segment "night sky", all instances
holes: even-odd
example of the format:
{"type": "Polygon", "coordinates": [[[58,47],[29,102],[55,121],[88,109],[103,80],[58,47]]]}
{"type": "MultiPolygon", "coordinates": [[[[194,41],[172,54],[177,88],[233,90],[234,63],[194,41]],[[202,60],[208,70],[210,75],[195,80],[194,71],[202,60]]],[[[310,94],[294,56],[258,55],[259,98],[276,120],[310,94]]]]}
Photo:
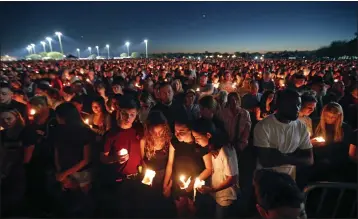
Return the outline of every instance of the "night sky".
{"type": "Polygon", "coordinates": [[[349,40],[353,38],[357,28],[357,20],[358,2],[352,2],[0,2],[0,30],[1,54],[6,54],[18,56],[27,54],[26,46],[32,43],[36,44],[36,51],[42,51],[41,41],[47,36],[54,38],[53,49],[59,51],[59,46],[54,31],[61,31],[64,35],[62,40],[65,53],[76,54],[76,48],[80,48],[83,55],[88,54],[87,47],[91,46],[93,52],[96,45],[100,46],[102,55],[106,55],[105,44],[110,44],[111,54],[117,56],[127,51],[124,42],[131,41],[130,51],[145,53],[144,39],[149,39],[148,46],[149,53],[158,52],[218,52],[253,51],[310,50],[329,44],[334,40],[349,40]]]}

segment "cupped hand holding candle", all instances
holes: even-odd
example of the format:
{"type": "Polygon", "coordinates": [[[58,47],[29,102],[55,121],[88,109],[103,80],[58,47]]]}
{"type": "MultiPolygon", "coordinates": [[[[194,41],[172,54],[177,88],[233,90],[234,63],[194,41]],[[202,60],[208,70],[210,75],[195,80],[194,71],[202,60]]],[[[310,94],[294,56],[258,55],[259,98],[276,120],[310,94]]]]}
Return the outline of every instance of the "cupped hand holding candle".
{"type": "Polygon", "coordinates": [[[312,139],[315,141],[321,143],[325,142],[325,139],[322,137],[320,136],[312,139]]]}
{"type": "Polygon", "coordinates": [[[187,189],[189,186],[191,182],[191,177],[189,177],[186,181],[185,178],[187,178],[183,175],[181,175],[179,179],[181,180],[179,181],[183,184],[181,186],[180,184],[180,189],[187,189]]]}
{"type": "Polygon", "coordinates": [[[148,169],[147,169],[145,173],[145,175],[142,181],[142,183],[147,185],[151,186],[154,178],[156,174],[156,172],[152,170],[148,169]]]}
{"type": "Polygon", "coordinates": [[[123,150],[122,148],[119,152],[118,150],[119,162],[121,164],[122,164],[128,161],[129,157],[128,152],[128,150],[123,148],[123,150]]]}

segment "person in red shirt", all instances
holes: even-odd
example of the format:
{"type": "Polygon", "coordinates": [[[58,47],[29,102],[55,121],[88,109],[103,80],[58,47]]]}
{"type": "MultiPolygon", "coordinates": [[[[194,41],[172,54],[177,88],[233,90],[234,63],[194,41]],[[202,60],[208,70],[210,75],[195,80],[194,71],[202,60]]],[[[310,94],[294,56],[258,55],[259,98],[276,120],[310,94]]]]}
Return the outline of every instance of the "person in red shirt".
{"type": "Polygon", "coordinates": [[[63,89],[63,84],[59,77],[55,71],[50,71],[49,74],[50,80],[51,78],[50,86],[53,88],[55,88],[59,90],[60,91],[64,90],[63,89]]]}
{"type": "Polygon", "coordinates": [[[139,104],[132,98],[126,97],[121,104],[121,108],[117,112],[118,127],[113,128],[108,134],[105,141],[104,150],[101,156],[101,161],[105,164],[111,165],[115,168],[116,172],[114,177],[109,180],[113,180],[112,185],[114,184],[116,193],[114,194],[112,189],[111,195],[115,195],[116,202],[114,204],[110,209],[114,211],[113,213],[120,217],[129,217],[134,215],[132,214],[140,213],[139,209],[141,205],[139,203],[141,184],[141,179],[139,179],[138,169],[142,162],[139,137],[138,132],[133,126],[133,125],[138,113],[139,104]]]}

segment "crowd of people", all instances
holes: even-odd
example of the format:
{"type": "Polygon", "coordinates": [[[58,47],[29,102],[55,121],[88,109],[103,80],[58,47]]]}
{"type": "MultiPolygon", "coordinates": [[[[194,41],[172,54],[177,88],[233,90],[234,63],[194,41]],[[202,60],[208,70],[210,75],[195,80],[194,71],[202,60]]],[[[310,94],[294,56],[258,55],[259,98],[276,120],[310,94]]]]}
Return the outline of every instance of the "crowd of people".
{"type": "Polygon", "coordinates": [[[222,218],[259,215],[264,218],[306,218],[303,189],[307,184],[319,181],[357,182],[357,120],[358,94],[356,61],[276,60],[248,60],[238,59],[146,59],[100,60],[24,61],[0,62],[0,123],[1,217],[12,217],[211,217],[222,218]]]}

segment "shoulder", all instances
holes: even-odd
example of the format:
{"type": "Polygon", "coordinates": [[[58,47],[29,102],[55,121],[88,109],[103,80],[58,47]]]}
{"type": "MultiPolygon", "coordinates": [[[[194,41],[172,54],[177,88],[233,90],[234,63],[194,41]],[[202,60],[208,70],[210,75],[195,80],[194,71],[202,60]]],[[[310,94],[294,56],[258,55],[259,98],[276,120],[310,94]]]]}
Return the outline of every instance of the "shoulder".
{"type": "Polygon", "coordinates": [[[243,116],[249,117],[250,115],[250,114],[246,109],[242,108],[240,108],[240,115],[243,116]]]}

